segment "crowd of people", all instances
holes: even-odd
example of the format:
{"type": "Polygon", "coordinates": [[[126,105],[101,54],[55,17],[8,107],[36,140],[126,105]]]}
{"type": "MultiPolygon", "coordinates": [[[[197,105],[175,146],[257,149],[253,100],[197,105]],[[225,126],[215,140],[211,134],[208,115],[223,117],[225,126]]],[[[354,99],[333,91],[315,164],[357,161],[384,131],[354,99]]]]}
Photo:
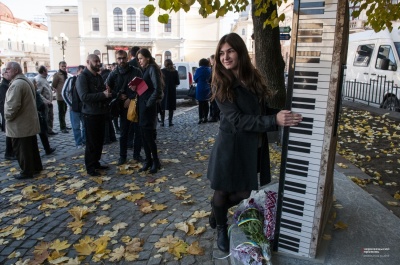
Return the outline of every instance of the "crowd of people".
{"type": "MultiPolygon", "coordinates": [[[[57,134],[53,129],[53,120],[52,89],[57,92],[57,101],[61,133],[69,133],[65,120],[66,111],[69,107],[74,138],[77,147],[85,145],[85,155],[84,160],[87,174],[91,176],[99,176],[101,170],[107,170],[109,166],[100,164],[103,145],[115,137],[114,128],[120,133],[118,166],[125,164],[128,158],[127,149],[131,144],[133,148],[133,159],[143,163],[139,171],[148,171],[155,174],[162,167],[157,151],[157,118],[161,115],[160,126],[164,126],[165,113],[168,109],[168,125],[173,126],[173,114],[176,107],[176,88],[179,84],[179,76],[170,59],[165,60],[163,70],[158,66],[149,50],[144,48],[132,47],[130,62],[126,51],[118,50],[115,55],[116,63],[114,69],[101,69],[100,58],[94,54],[87,55],[86,66],[80,66],[78,76],[68,78],[66,71],[66,62],[60,62],[51,87],[46,80],[47,70],[44,66],[39,67],[39,74],[34,83],[24,76],[20,65],[16,62],[9,62],[3,73],[4,80],[0,85],[0,103],[3,127],[7,133],[5,159],[17,159],[21,169],[18,179],[31,178],[43,169],[39,152],[36,134],[40,135],[46,154],[51,154],[56,150],[48,144],[47,135],[57,134]],[[137,101],[138,121],[132,121],[126,117],[132,101],[137,101]],[[144,91],[138,91],[136,86],[129,82],[135,78],[143,78],[148,88],[144,91]],[[117,115],[110,115],[110,106],[112,102],[117,108],[117,115]],[[143,146],[145,157],[140,157],[143,146]]],[[[218,134],[210,156],[207,174],[214,192],[211,202],[212,213],[209,218],[210,227],[217,228],[217,247],[223,251],[229,251],[229,241],[227,229],[227,213],[229,208],[238,204],[250,196],[251,190],[257,190],[259,185],[264,185],[271,182],[267,131],[277,130],[278,126],[295,126],[302,120],[302,116],[287,110],[279,110],[270,108],[267,103],[274,95],[259,72],[252,64],[245,44],[242,38],[234,32],[221,37],[215,53],[209,60],[204,58],[199,61],[199,66],[194,75],[194,80],[197,84],[196,97],[199,107],[199,124],[211,121],[220,121],[218,134]]]]}

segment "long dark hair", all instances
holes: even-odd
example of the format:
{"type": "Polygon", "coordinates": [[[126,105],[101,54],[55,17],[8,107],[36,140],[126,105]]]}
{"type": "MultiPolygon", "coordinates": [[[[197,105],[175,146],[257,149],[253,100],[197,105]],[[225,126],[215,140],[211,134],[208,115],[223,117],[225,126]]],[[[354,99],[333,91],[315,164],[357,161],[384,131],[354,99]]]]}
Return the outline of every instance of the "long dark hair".
{"type": "Polygon", "coordinates": [[[150,51],[149,50],[145,48],[141,48],[137,53],[137,57],[139,53],[140,54],[144,57],[148,59],[149,59],[149,66],[151,65],[156,68],[156,70],[159,75],[162,89],[164,88],[164,82],[161,70],[159,66],[155,61],[155,60],[152,56],[150,51]]]}
{"type": "Polygon", "coordinates": [[[227,100],[233,101],[235,96],[232,90],[234,84],[238,81],[244,83],[244,87],[259,97],[260,101],[268,99],[273,97],[274,92],[267,88],[266,82],[258,70],[254,66],[251,61],[247,48],[242,38],[237,33],[229,33],[221,38],[218,44],[215,54],[215,60],[213,68],[212,84],[213,90],[212,99],[217,98],[220,102],[227,100]],[[238,76],[235,76],[233,71],[224,67],[221,62],[220,57],[220,53],[221,47],[227,42],[236,52],[238,56],[238,76]]]}

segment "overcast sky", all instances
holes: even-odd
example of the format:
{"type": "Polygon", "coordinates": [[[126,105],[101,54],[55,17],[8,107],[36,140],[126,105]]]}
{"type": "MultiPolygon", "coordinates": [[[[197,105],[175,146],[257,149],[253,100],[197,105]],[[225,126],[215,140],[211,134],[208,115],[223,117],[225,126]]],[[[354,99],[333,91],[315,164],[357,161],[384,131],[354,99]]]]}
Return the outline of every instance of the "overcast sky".
{"type": "Polygon", "coordinates": [[[4,4],[10,9],[14,16],[14,17],[27,20],[32,20],[36,16],[41,16],[45,17],[46,6],[53,5],[53,6],[62,5],[77,5],[77,0],[0,0],[4,4]]]}

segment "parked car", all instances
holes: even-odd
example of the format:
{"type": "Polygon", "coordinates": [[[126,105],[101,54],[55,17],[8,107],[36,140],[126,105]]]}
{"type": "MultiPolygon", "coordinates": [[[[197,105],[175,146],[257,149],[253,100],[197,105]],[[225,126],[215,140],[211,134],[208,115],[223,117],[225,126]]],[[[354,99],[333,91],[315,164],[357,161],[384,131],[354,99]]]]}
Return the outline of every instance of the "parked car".
{"type": "Polygon", "coordinates": [[[36,72],[28,72],[24,74],[27,78],[33,78],[37,75],[39,74],[36,72]]]}
{"type": "Polygon", "coordinates": [[[177,99],[191,99],[188,95],[189,90],[190,86],[195,85],[196,85],[193,81],[194,74],[198,67],[198,63],[192,62],[178,62],[174,64],[175,68],[178,72],[178,73],[180,80],[180,84],[177,88],[177,99]]]}
{"type": "Polygon", "coordinates": [[[77,75],[78,70],[79,66],[67,66],[67,73],[68,73],[74,76],[77,75]]]}

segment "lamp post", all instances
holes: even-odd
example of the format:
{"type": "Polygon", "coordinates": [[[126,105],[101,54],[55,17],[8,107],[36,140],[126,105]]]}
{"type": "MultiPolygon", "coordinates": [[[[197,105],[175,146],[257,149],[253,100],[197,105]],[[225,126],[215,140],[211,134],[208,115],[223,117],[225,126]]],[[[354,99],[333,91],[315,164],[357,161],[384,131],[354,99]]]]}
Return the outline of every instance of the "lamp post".
{"type": "Polygon", "coordinates": [[[60,33],[60,36],[58,37],[56,36],[53,38],[56,43],[62,46],[61,47],[61,48],[63,56],[63,61],[65,61],[65,55],[66,45],[69,39],[68,38],[64,33],[60,33]]]}

